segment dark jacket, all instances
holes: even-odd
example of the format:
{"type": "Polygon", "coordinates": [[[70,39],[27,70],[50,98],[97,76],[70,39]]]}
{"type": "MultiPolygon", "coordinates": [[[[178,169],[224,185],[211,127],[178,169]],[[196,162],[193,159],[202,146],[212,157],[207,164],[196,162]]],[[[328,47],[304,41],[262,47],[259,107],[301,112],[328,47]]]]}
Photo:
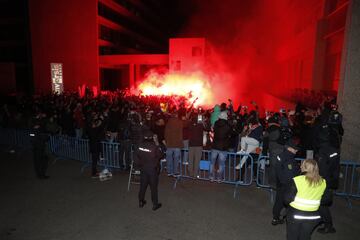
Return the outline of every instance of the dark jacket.
{"type": "Polygon", "coordinates": [[[189,129],[189,147],[196,147],[203,146],[203,128],[204,128],[202,123],[194,123],[190,125],[188,129],[189,129]]]}
{"type": "Polygon", "coordinates": [[[33,149],[40,150],[44,150],[46,147],[46,143],[47,143],[49,139],[49,135],[43,132],[42,130],[38,129],[33,129],[30,134],[31,138],[32,146],[33,144],[33,149]]]}
{"type": "Polygon", "coordinates": [[[130,128],[130,139],[132,144],[138,144],[142,142],[143,140],[143,126],[139,123],[131,123],[130,128]]]}
{"type": "Polygon", "coordinates": [[[97,153],[101,152],[101,142],[104,138],[104,130],[102,125],[99,126],[94,128],[92,126],[89,130],[89,144],[90,152],[93,153],[97,153]]]}
{"type": "Polygon", "coordinates": [[[278,161],[275,167],[276,168],[276,172],[277,180],[281,185],[287,185],[296,176],[300,174],[300,170],[299,165],[296,161],[295,158],[295,154],[292,153],[286,149],[281,153],[281,154],[276,157],[278,161]]]}
{"type": "Polygon", "coordinates": [[[108,121],[107,130],[111,132],[117,132],[118,130],[118,125],[121,120],[121,115],[120,111],[116,111],[112,110],[109,115],[108,121]]]}
{"type": "Polygon", "coordinates": [[[183,121],[177,118],[174,117],[169,119],[165,127],[164,138],[165,136],[166,146],[169,148],[182,148],[183,146],[183,121]]]}
{"type": "Polygon", "coordinates": [[[159,147],[155,145],[155,143],[151,140],[146,140],[139,144],[135,151],[134,156],[135,165],[141,169],[139,170],[150,173],[158,172],[160,165],[159,161],[163,154],[161,152],[159,147]]]}
{"type": "Polygon", "coordinates": [[[212,146],[212,148],[217,150],[226,151],[229,149],[230,145],[231,132],[232,130],[230,126],[227,121],[228,120],[220,119],[216,121],[214,127],[214,140],[212,146]]]}
{"type": "Polygon", "coordinates": [[[268,152],[266,151],[268,150],[270,154],[273,153],[278,153],[277,155],[283,151],[284,145],[279,144],[278,141],[278,140],[280,136],[280,125],[270,124],[265,133],[263,144],[263,146],[264,152],[268,152]]]}
{"type": "Polygon", "coordinates": [[[340,166],[340,155],[339,151],[335,148],[331,146],[324,146],[322,147],[321,147],[318,154],[318,158],[319,172],[322,177],[327,181],[327,187],[331,189],[337,189],[338,187],[339,182],[340,166]]]}
{"type": "Polygon", "coordinates": [[[260,125],[258,126],[249,133],[248,137],[253,138],[260,142],[261,142],[263,133],[263,127],[260,125]]]}

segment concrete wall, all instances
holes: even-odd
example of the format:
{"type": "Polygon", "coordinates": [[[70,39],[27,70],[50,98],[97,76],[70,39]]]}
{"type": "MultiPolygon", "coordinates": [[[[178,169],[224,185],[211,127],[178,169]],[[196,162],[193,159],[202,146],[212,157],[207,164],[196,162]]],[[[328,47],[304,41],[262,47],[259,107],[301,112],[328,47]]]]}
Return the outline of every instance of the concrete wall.
{"type": "Polygon", "coordinates": [[[341,151],[342,159],[351,160],[360,162],[360,82],[360,7],[360,0],[350,0],[349,11],[346,25],[347,24],[344,43],[344,49],[342,59],[341,75],[338,96],[338,100],[340,111],[343,115],[343,123],[345,131],[341,151]]]}
{"type": "Polygon", "coordinates": [[[35,92],[47,92],[51,91],[50,63],[63,63],[63,68],[64,90],[75,90],[80,85],[85,83],[90,86],[99,86],[98,48],[97,41],[98,37],[97,30],[97,0],[75,0],[71,1],[47,0],[29,0],[30,23],[32,47],[34,86],[35,92]]]}

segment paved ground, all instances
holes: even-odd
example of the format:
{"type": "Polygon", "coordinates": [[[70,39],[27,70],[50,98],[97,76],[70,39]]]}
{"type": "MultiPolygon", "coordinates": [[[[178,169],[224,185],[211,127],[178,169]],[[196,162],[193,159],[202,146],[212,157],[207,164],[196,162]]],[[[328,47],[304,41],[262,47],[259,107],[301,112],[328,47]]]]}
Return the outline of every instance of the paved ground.
{"type": "MultiPolygon", "coordinates": [[[[173,179],[161,175],[159,189],[159,198],[163,204],[162,208],[155,212],[151,210],[150,197],[148,192],[147,197],[148,203],[143,210],[137,207],[137,194],[138,186],[133,186],[130,192],[127,192],[127,173],[115,173],[112,180],[103,182],[89,178],[89,173],[80,174],[80,163],[70,160],[58,161],[49,168],[50,180],[39,180],[34,177],[31,159],[31,152],[25,151],[12,154],[4,150],[10,150],[3,147],[0,153],[1,160],[0,187],[0,240],[35,240],[104,239],[108,240],[117,239],[156,239],[173,240],[232,239],[260,240],[285,239],[285,225],[277,226],[271,226],[271,207],[268,193],[253,186],[240,188],[240,199],[233,199],[233,186],[229,185],[187,180],[180,183],[176,190],[172,189],[173,179]]],[[[325,236],[315,232],[312,239],[327,240],[342,239],[359,239],[360,207],[360,201],[353,201],[353,209],[348,208],[345,200],[336,197],[333,212],[337,233],[325,236]]]]}

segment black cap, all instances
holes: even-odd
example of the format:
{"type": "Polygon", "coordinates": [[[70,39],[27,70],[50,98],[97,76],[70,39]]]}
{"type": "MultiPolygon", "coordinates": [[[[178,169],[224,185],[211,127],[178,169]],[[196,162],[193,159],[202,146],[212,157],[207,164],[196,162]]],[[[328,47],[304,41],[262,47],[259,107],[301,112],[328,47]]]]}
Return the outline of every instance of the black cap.
{"type": "Polygon", "coordinates": [[[299,149],[300,151],[300,148],[297,143],[296,139],[292,138],[286,143],[287,148],[288,147],[290,147],[298,151],[299,149]]]}

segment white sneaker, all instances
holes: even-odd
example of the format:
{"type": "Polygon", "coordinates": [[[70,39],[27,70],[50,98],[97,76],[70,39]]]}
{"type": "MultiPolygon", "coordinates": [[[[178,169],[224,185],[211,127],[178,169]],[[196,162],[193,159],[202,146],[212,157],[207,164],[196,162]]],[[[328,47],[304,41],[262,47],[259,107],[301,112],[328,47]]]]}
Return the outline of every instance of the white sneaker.
{"type": "Polygon", "coordinates": [[[236,152],[236,154],[245,154],[247,153],[243,150],[239,150],[241,151],[236,152]]]}
{"type": "Polygon", "coordinates": [[[188,165],[190,163],[186,162],[183,162],[183,165],[188,165]]]}

